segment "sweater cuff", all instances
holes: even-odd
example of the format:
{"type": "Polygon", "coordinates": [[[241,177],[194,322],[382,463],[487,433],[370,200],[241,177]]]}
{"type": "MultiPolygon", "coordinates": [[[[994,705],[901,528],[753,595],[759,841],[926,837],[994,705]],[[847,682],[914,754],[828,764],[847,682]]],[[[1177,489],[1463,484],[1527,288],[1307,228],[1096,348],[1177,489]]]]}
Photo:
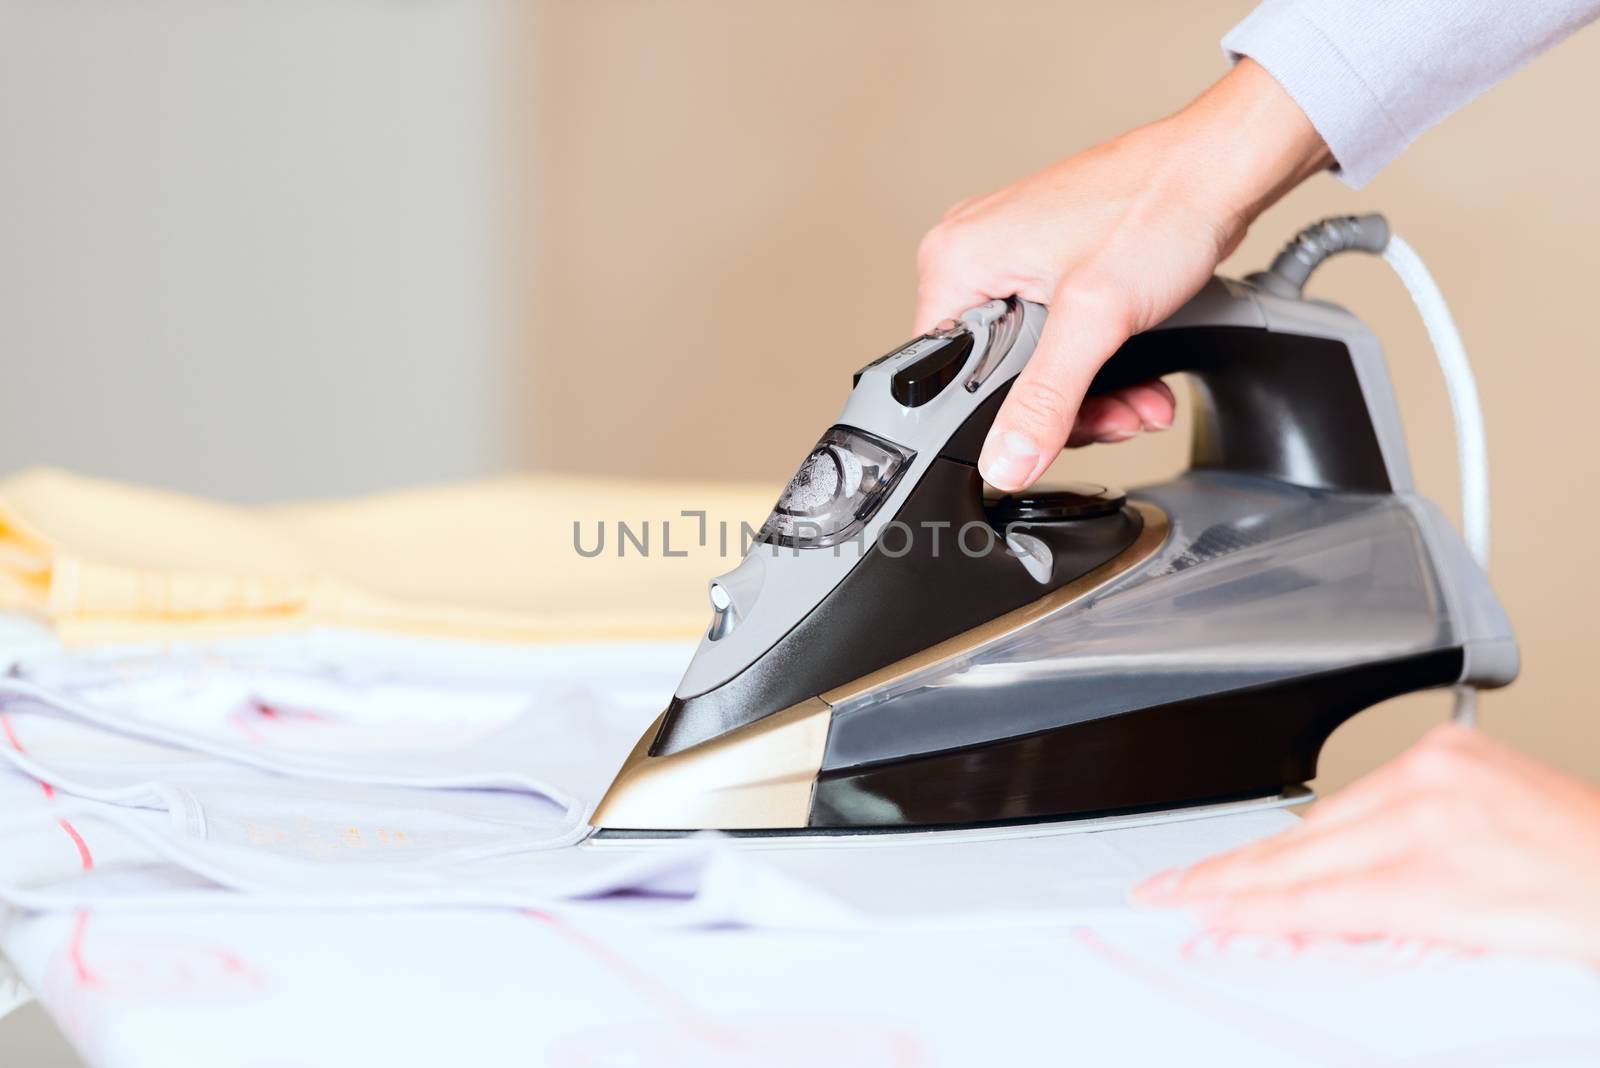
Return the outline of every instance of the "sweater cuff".
{"type": "Polygon", "coordinates": [[[1234,62],[1246,55],[1267,70],[1310,120],[1337,162],[1335,171],[1346,184],[1360,189],[1410,142],[1384,109],[1378,97],[1331,38],[1292,0],[1266,0],[1225,36],[1221,45],[1234,62]]]}

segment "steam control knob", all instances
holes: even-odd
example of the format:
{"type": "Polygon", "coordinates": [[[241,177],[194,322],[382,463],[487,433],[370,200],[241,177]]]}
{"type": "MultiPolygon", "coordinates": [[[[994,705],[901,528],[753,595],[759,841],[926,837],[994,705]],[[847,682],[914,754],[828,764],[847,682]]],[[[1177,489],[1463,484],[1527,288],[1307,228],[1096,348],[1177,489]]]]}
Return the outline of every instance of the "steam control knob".
{"type": "Polygon", "coordinates": [[[985,503],[985,509],[992,524],[1002,529],[1017,525],[1049,524],[1098,518],[1117,513],[1123,506],[1127,497],[1121,490],[1093,483],[1071,483],[1058,489],[1020,495],[1006,495],[985,503]]]}
{"type": "Polygon", "coordinates": [[[953,336],[946,338],[929,335],[933,342],[923,354],[897,369],[891,380],[891,394],[898,403],[907,408],[918,407],[934,399],[959,376],[974,348],[974,337],[964,329],[953,336]]]}

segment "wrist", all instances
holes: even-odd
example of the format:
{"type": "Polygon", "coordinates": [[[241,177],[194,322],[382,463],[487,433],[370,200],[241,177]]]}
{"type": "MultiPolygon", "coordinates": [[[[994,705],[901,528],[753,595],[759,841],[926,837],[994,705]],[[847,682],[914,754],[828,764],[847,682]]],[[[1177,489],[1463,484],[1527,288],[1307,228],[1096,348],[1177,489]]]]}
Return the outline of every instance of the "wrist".
{"type": "Polygon", "coordinates": [[[1303,111],[1264,68],[1246,57],[1192,103],[1160,123],[1172,144],[1175,172],[1190,196],[1211,212],[1234,222],[1241,233],[1258,215],[1307,178],[1335,163],[1327,146],[1303,111]]]}

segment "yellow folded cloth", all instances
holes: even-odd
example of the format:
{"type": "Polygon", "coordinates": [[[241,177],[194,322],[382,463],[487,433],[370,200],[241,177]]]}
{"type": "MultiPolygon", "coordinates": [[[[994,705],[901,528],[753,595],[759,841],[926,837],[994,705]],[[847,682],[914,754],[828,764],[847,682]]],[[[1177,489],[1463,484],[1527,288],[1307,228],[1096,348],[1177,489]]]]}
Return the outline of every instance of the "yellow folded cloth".
{"type": "Polygon", "coordinates": [[[514,476],[380,494],[344,501],[241,507],[48,469],[33,469],[0,481],[0,607],[43,616],[68,644],[169,639],[333,625],[441,636],[531,641],[694,636],[708,623],[706,580],[737,564],[747,531],[762,522],[777,492],[771,485],[652,481],[567,475],[514,476]]]}

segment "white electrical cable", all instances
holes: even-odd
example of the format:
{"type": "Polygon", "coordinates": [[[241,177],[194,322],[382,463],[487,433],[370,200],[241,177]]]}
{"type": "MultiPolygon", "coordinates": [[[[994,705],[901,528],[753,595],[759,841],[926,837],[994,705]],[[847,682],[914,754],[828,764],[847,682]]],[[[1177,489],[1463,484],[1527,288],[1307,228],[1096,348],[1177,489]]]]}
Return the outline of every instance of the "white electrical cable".
{"type": "Polygon", "coordinates": [[[1397,235],[1391,235],[1383,254],[1384,260],[1394,269],[1414,301],[1432,343],[1445,378],[1454,419],[1461,485],[1463,535],[1475,561],[1487,571],[1490,547],[1490,510],[1487,453],[1484,423],[1475,380],[1462,340],[1441,291],[1413,248],[1397,235]]]}
{"type": "MultiPolygon", "coordinates": [[[[1441,291],[1415,250],[1398,235],[1391,234],[1382,255],[1407,289],[1423,321],[1445,378],[1454,421],[1461,488],[1463,537],[1476,563],[1487,572],[1490,547],[1489,475],[1485,429],[1476,383],[1463,343],[1441,291]]],[[[1476,721],[1476,689],[1465,686],[1456,688],[1455,721],[1470,726],[1476,721]]]]}

